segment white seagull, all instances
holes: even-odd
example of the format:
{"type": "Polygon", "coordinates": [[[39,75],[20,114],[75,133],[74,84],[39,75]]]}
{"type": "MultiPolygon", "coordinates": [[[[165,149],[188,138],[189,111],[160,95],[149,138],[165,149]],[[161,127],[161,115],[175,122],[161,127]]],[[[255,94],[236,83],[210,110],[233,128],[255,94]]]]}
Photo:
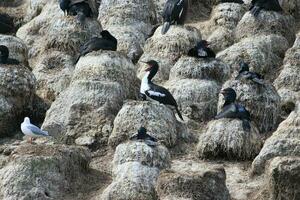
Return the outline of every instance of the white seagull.
{"type": "Polygon", "coordinates": [[[30,120],[27,116],[26,118],[25,116],[23,124],[22,122],[21,125],[21,129],[24,134],[30,136],[30,141],[32,144],[32,138],[34,137],[38,137],[49,136],[48,132],[46,131],[41,130],[41,129],[34,125],[30,123],[30,120]]]}

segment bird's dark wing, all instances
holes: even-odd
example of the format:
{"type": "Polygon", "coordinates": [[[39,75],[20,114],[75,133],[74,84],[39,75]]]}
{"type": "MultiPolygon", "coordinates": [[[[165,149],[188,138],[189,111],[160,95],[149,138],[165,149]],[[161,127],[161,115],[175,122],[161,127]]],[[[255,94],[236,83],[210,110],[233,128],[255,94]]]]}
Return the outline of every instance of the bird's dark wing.
{"type": "Polygon", "coordinates": [[[273,11],[281,11],[283,10],[280,5],[278,1],[279,0],[267,0],[267,1],[265,0],[262,6],[263,9],[273,11]]]}
{"type": "Polygon", "coordinates": [[[148,140],[155,142],[157,142],[157,139],[146,133],[146,135],[145,139],[148,140]]]}
{"type": "Polygon", "coordinates": [[[188,56],[194,57],[198,57],[198,54],[197,49],[198,48],[195,47],[191,48],[188,52],[188,56]]]}
{"type": "Polygon", "coordinates": [[[208,48],[206,49],[207,55],[207,57],[214,58],[216,57],[216,55],[212,49],[208,48]]]}
{"type": "Polygon", "coordinates": [[[177,24],[184,24],[188,10],[188,0],[179,0],[177,4],[176,5],[175,11],[177,15],[175,19],[177,20],[177,24]]]}
{"type": "Polygon", "coordinates": [[[215,116],[215,119],[228,118],[237,118],[237,109],[235,104],[231,104],[226,106],[225,106],[219,114],[216,115],[218,116],[215,116]]]}
{"type": "Polygon", "coordinates": [[[104,50],[108,50],[115,51],[116,49],[116,43],[115,45],[112,41],[101,38],[92,38],[92,39],[83,45],[80,49],[80,55],[85,55],[90,52],[100,50],[100,49],[104,50]]]}
{"type": "Polygon", "coordinates": [[[150,87],[151,89],[146,91],[146,95],[155,100],[158,101],[163,104],[173,105],[173,106],[177,107],[177,105],[176,101],[172,95],[166,88],[156,85],[152,83],[151,83],[150,87]]]}
{"type": "Polygon", "coordinates": [[[174,10],[175,4],[177,0],[168,0],[165,4],[163,11],[163,14],[162,14],[164,22],[168,21],[169,22],[173,21],[172,20],[171,18],[173,10],[174,10]]]}

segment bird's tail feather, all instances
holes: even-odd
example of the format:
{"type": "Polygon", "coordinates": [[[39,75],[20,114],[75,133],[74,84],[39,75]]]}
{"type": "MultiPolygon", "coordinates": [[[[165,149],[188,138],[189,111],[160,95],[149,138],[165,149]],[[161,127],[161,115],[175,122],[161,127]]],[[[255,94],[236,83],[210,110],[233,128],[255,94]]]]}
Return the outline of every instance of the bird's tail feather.
{"type": "Polygon", "coordinates": [[[169,30],[171,24],[169,23],[171,22],[165,22],[163,25],[162,30],[161,28],[161,33],[164,34],[169,30]]]}
{"type": "Polygon", "coordinates": [[[257,17],[261,9],[260,7],[256,6],[254,6],[250,11],[253,16],[256,17],[257,17]]]}
{"type": "Polygon", "coordinates": [[[181,120],[184,121],[182,116],[177,106],[175,108],[178,115],[181,120]]]}
{"type": "Polygon", "coordinates": [[[81,55],[82,54],[78,55],[77,59],[76,57],[75,66],[79,60],[81,56],[81,55]]]}

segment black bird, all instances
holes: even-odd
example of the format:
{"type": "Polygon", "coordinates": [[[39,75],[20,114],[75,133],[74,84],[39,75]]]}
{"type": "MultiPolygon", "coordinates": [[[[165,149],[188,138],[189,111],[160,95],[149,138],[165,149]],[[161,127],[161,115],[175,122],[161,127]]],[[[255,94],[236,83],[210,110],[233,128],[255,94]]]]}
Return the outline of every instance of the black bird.
{"type": "Polygon", "coordinates": [[[130,140],[144,140],[147,145],[151,146],[155,146],[158,140],[157,139],[153,137],[148,134],[147,135],[147,131],[146,128],[142,127],[140,127],[137,134],[132,135],[130,138],[130,140]]]}
{"type": "Polygon", "coordinates": [[[251,80],[252,81],[258,84],[263,85],[264,83],[264,79],[263,81],[264,77],[263,76],[259,74],[254,72],[250,72],[249,69],[249,65],[243,61],[241,61],[239,65],[240,67],[239,73],[237,77],[236,76],[236,80],[238,79],[242,79],[242,78],[251,80]]]}
{"type": "Polygon", "coordinates": [[[252,13],[254,17],[257,17],[261,10],[263,9],[269,11],[276,11],[278,12],[283,11],[283,10],[280,5],[278,1],[279,0],[252,0],[250,9],[251,15],[252,13]]]}
{"type": "Polygon", "coordinates": [[[76,16],[78,21],[79,21],[82,25],[86,17],[92,17],[92,10],[87,0],[59,0],[59,4],[64,13],[67,13],[67,15],[76,16]]]}
{"type": "Polygon", "coordinates": [[[243,0],[221,0],[221,3],[235,3],[244,4],[243,0]]]}
{"type": "Polygon", "coordinates": [[[251,128],[250,123],[250,114],[246,109],[245,107],[239,104],[235,103],[236,97],[236,92],[231,88],[227,88],[225,89],[224,89],[220,92],[223,94],[225,101],[224,106],[223,104],[222,110],[216,117],[215,115],[215,119],[228,118],[234,118],[242,120],[244,130],[249,131],[250,131],[251,128]]]}
{"type": "Polygon", "coordinates": [[[117,49],[117,39],[108,32],[110,31],[104,30],[100,33],[102,37],[103,38],[94,37],[92,38],[80,47],[80,54],[76,61],[76,63],[77,63],[80,57],[85,55],[90,52],[95,51],[102,49],[103,50],[107,50],[116,51],[117,49]]]}
{"type": "Polygon", "coordinates": [[[178,106],[176,101],[170,92],[165,88],[152,83],[152,79],[156,74],[158,72],[159,66],[157,62],[153,60],[149,60],[151,61],[145,62],[149,66],[146,70],[147,72],[143,78],[141,84],[140,90],[140,94],[143,100],[147,100],[146,99],[147,96],[163,104],[168,105],[174,106],[181,120],[183,120],[183,118],[179,110],[178,111],[178,106]]]}
{"type": "Polygon", "coordinates": [[[0,45],[0,64],[20,64],[18,63],[20,62],[15,59],[13,59],[9,58],[9,50],[6,46],[2,45],[0,45]]]}
{"type": "Polygon", "coordinates": [[[4,34],[14,32],[15,28],[14,25],[13,18],[6,14],[0,14],[0,33],[4,34]]]}
{"type": "Polygon", "coordinates": [[[202,41],[198,42],[196,46],[189,50],[188,55],[189,56],[199,58],[215,58],[216,56],[216,55],[213,50],[212,51],[209,47],[209,43],[205,40],[200,40],[202,41]]]}
{"type": "Polygon", "coordinates": [[[183,25],[185,20],[188,9],[188,0],[168,0],[165,5],[164,8],[163,13],[162,15],[164,24],[163,25],[162,30],[162,34],[165,34],[168,30],[172,24],[179,24],[183,25]]]}

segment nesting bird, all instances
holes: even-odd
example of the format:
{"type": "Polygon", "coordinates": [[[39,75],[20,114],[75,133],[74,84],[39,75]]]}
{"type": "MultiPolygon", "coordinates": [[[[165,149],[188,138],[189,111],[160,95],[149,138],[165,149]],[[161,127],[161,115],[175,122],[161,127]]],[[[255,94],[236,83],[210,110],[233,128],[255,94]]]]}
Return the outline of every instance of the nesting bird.
{"type": "Polygon", "coordinates": [[[23,123],[21,123],[21,129],[23,133],[24,134],[28,136],[30,136],[30,141],[32,144],[32,139],[38,137],[42,137],[49,136],[48,132],[46,131],[41,130],[41,129],[34,125],[30,123],[30,119],[27,117],[25,117],[23,123]]]}
{"type": "Polygon", "coordinates": [[[164,22],[161,32],[162,30],[162,34],[164,34],[169,30],[170,26],[171,25],[175,24],[179,24],[183,25],[185,20],[188,8],[188,0],[168,0],[165,5],[164,8],[162,16],[163,18],[163,22],[164,22]]]}
{"type": "Polygon", "coordinates": [[[76,16],[78,21],[82,24],[83,24],[86,17],[92,17],[93,13],[92,6],[92,2],[88,0],[59,0],[59,4],[61,9],[66,14],[67,12],[67,15],[76,16]]]}
{"type": "Polygon", "coordinates": [[[213,50],[209,48],[209,43],[205,40],[201,40],[201,41],[197,43],[197,45],[193,47],[193,48],[188,51],[188,56],[199,58],[215,58],[216,56],[216,55],[213,50]]]}
{"type": "Polygon", "coordinates": [[[4,34],[13,32],[15,29],[14,25],[13,18],[6,14],[0,14],[0,33],[4,34]]]}
{"type": "Polygon", "coordinates": [[[140,127],[138,131],[139,132],[135,134],[130,137],[130,140],[142,140],[149,146],[156,146],[157,142],[157,139],[153,137],[148,134],[147,135],[147,131],[146,128],[142,127],[140,127]]]}
{"type": "Polygon", "coordinates": [[[222,111],[215,116],[215,119],[228,118],[234,118],[242,120],[244,130],[249,131],[250,131],[251,128],[250,123],[250,115],[249,111],[247,111],[245,107],[239,104],[235,103],[236,97],[237,96],[235,90],[234,90],[231,88],[225,88],[227,89],[223,89],[221,92],[224,97],[225,103],[223,104],[222,111]]]}
{"type": "Polygon", "coordinates": [[[80,47],[80,54],[76,61],[76,63],[77,63],[80,57],[85,55],[90,52],[100,50],[107,50],[116,51],[117,49],[117,39],[108,32],[110,31],[104,30],[100,33],[102,37],[103,38],[94,37],[92,38],[80,47]]]}
{"type": "Polygon", "coordinates": [[[279,0],[252,0],[250,10],[251,14],[255,17],[257,17],[262,9],[264,10],[271,11],[276,11],[278,12],[283,11],[283,10],[280,5],[278,1],[279,0]]]}
{"type": "Polygon", "coordinates": [[[144,100],[148,97],[161,103],[166,105],[170,105],[175,107],[177,113],[181,120],[183,120],[183,118],[178,108],[177,102],[176,101],[170,92],[165,88],[152,83],[153,78],[156,74],[158,72],[159,66],[157,62],[153,60],[149,60],[151,61],[145,62],[149,67],[146,69],[146,73],[142,80],[140,90],[140,94],[143,100],[144,100]]]}
{"type": "Polygon", "coordinates": [[[264,77],[263,76],[259,74],[254,72],[250,72],[249,69],[249,65],[243,61],[241,61],[239,65],[240,67],[238,77],[237,75],[236,79],[247,79],[252,81],[258,84],[263,85],[264,83],[264,79],[263,81],[264,77]]]}
{"type": "Polygon", "coordinates": [[[20,62],[15,59],[13,59],[9,58],[9,50],[6,46],[2,45],[0,45],[0,64],[20,64],[18,63],[20,62]]]}

